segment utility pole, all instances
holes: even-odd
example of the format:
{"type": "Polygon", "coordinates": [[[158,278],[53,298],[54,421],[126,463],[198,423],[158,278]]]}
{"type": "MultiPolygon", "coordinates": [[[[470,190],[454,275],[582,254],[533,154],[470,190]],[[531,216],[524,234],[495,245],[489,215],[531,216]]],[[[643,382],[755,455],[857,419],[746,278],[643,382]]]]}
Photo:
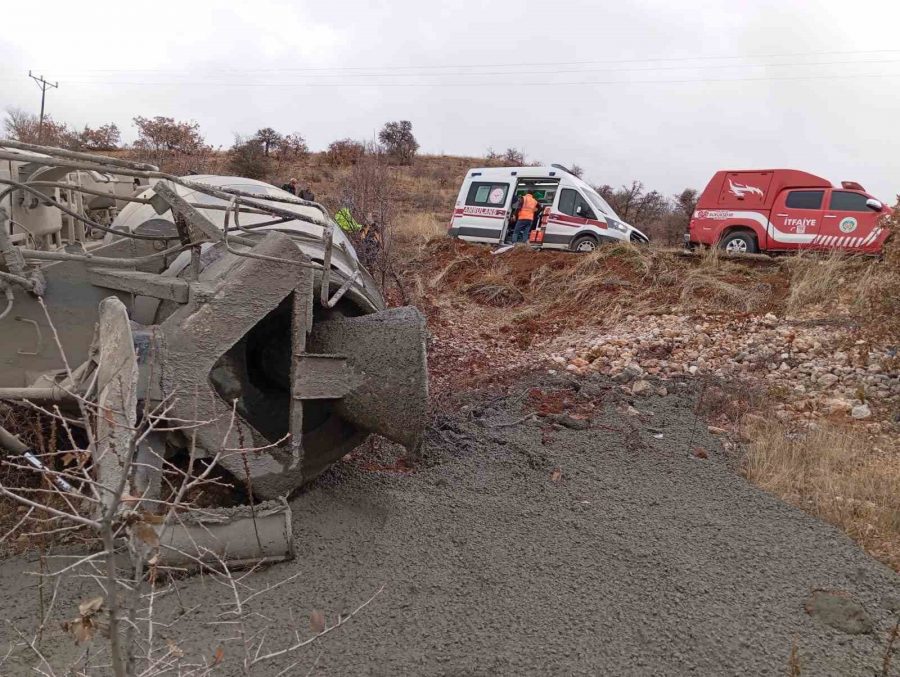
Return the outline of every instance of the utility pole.
{"type": "Polygon", "coordinates": [[[54,83],[50,83],[44,79],[43,74],[39,77],[33,75],[29,69],[29,77],[33,79],[38,85],[40,88],[42,93],[38,135],[39,140],[43,142],[43,134],[42,134],[44,118],[46,92],[48,87],[53,88],[58,88],[58,81],[54,83]]]}

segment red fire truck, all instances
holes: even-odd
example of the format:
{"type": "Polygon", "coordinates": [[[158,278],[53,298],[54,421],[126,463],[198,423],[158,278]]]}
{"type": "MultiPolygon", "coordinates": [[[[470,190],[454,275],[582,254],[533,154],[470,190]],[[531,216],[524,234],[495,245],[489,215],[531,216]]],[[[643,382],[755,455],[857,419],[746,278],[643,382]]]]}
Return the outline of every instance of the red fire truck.
{"type": "Polygon", "coordinates": [[[717,246],[731,253],[752,253],[761,251],[828,250],[836,249],[865,253],[879,253],[890,233],[884,224],[892,212],[884,203],[868,194],[859,183],[844,181],[838,189],[825,179],[802,171],[783,169],[764,170],[726,170],[717,172],[701,195],[684,240],[689,247],[698,245],[717,246]]]}

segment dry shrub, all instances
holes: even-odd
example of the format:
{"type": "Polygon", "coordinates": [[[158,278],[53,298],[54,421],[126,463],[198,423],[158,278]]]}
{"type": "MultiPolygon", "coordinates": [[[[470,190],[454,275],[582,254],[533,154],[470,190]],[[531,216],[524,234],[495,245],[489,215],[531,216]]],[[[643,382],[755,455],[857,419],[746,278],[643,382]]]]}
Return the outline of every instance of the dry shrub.
{"type": "Polygon", "coordinates": [[[813,254],[800,254],[784,261],[791,278],[790,292],[786,302],[787,313],[795,313],[814,307],[829,307],[835,304],[842,295],[848,282],[855,286],[858,281],[851,273],[852,261],[837,251],[825,256],[817,256],[813,254]]]}
{"type": "MultiPolygon", "coordinates": [[[[47,466],[58,468],[58,447],[69,443],[68,432],[53,419],[22,405],[0,402],[0,426],[18,438],[47,466]]],[[[5,463],[0,466],[0,483],[7,487],[13,487],[36,491],[42,487],[41,475],[5,463]]],[[[17,538],[10,538],[0,542],[0,557],[46,546],[53,539],[42,535],[26,537],[19,534],[17,538]]],[[[21,504],[10,498],[0,496],[0,536],[7,535],[27,510],[21,504]]],[[[67,506],[61,496],[48,494],[43,497],[43,501],[52,507],[65,510],[67,506]]],[[[79,429],[73,428],[72,433],[78,437],[79,429]]],[[[42,525],[37,531],[44,531],[42,525]]],[[[6,457],[7,461],[14,459],[6,457]]]]}
{"type": "Polygon", "coordinates": [[[700,251],[700,267],[708,269],[715,269],[719,268],[723,260],[723,251],[718,247],[706,247],[700,251]]]}
{"type": "Polygon", "coordinates": [[[654,265],[653,254],[647,249],[642,249],[627,243],[606,245],[589,254],[571,256],[573,265],[553,268],[544,264],[532,273],[529,285],[529,298],[539,305],[550,306],[568,306],[573,308],[598,307],[606,302],[614,300],[612,292],[625,288],[638,292],[638,283],[634,278],[643,279],[648,276],[654,265]]]}
{"type": "Polygon", "coordinates": [[[488,262],[476,262],[478,273],[477,278],[462,287],[462,292],[468,297],[479,304],[502,308],[515,306],[523,303],[526,298],[522,291],[512,282],[509,268],[502,261],[492,260],[488,262]]]}
{"type": "Polygon", "coordinates": [[[429,284],[430,288],[440,288],[445,287],[447,283],[451,283],[471,273],[480,269],[480,263],[475,257],[467,256],[459,256],[452,261],[435,276],[429,284]]]}
{"type": "Polygon", "coordinates": [[[718,425],[732,427],[739,426],[744,417],[751,413],[759,414],[763,413],[770,414],[770,393],[765,389],[741,380],[722,380],[713,376],[701,377],[697,378],[701,384],[694,410],[695,414],[718,425]]]}
{"type": "Polygon", "coordinates": [[[439,221],[437,217],[432,214],[416,213],[398,218],[396,226],[396,237],[406,241],[410,241],[418,243],[426,243],[434,239],[446,236],[446,225],[439,221]]]}
{"type": "Polygon", "coordinates": [[[844,255],[839,252],[834,252],[825,256],[818,256],[814,254],[801,254],[784,260],[784,265],[791,276],[791,290],[787,300],[788,312],[797,312],[805,309],[816,308],[825,310],[842,305],[852,312],[868,312],[872,301],[878,300],[891,288],[895,294],[900,278],[897,266],[868,257],[844,255]]]}
{"type": "Polygon", "coordinates": [[[735,284],[726,280],[720,275],[701,266],[687,273],[681,283],[680,299],[683,306],[687,308],[721,311],[736,311],[749,312],[757,308],[762,302],[764,298],[760,291],[751,287],[735,284]]]}
{"type": "Polygon", "coordinates": [[[746,477],[765,490],[841,528],[876,557],[900,570],[900,454],[882,449],[860,432],[826,425],[814,430],[792,430],[786,426],[760,420],[745,427],[745,434],[750,441],[744,465],[746,477]]]}
{"type": "Polygon", "coordinates": [[[487,279],[468,285],[463,289],[467,296],[478,303],[496,307],[509,307],[521,304],[526,300],[524,294],[514,286],[508,283],[500,275],[492,275],[487,279]]]}
{"type": "MultiPolygon", "coordinates": [[[[596,263],[615,258],[630,266],[637,273],[643,275],[649,274],[655,263],[655,252],[647,246],[640,247],[625,241],[600,247],[595,253],[596,263]]],[[[591,265],[591,261],[586,261],[576,269],[584,269],[591,265]]]]}
{"type": "Polygon", "coordinates": [[[326,162],[333,167],[347,166],[356,164],[366,154],[366,148],[364,143],[347,138],[330,143],[324,155],[326,162]]]}
{"type": "Polygon", "coordinates": [[[785,303],[785,309],[790,314],[807,314],[814,312],[842,313],[855,317],[864,328],[870,338],[895,335],[900,331],[900,266],[888,260],[878,260],[870,257],[842,255],[838,252],[827,255],[803,254],[785,259],[782,265],[790,276],[790,291],[785,303]]]}

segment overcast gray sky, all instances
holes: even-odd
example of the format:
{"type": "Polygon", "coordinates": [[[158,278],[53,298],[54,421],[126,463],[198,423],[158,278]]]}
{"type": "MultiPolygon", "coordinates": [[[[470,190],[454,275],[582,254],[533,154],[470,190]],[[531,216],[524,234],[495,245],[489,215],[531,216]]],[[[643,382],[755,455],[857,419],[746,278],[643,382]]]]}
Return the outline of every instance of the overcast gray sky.
{"type": "Polygon", "coordinates": [[[781,0],[682,2],[643,0],[616,3],[569,0],[468,2],[281,1],[157,0],[150,2],[64,1],[4,3],[0,56],[0,108],[16,107],[38,112],[40,91],[26,76],[29,69],[59,83],[48,95],[48,113],[75,125],[117,122],[128,141],[134,138],[131,117],[161,115],[198,121],[209,143],[229,146],[235,133],[248,134],[263,126],[302,133],[315,150],[340,137],[369,138],[387,120],[410,119],[424,152],[470,155],[517,146],[533,159],[582,165],[590,182],[618,185],[635,178],[668,194],[690,185],[701,189],[716,169],[785,166],[821,174],[833,181],[857,179],[871,192],[891,202],[900,185],[900,2],[781,0]]]}

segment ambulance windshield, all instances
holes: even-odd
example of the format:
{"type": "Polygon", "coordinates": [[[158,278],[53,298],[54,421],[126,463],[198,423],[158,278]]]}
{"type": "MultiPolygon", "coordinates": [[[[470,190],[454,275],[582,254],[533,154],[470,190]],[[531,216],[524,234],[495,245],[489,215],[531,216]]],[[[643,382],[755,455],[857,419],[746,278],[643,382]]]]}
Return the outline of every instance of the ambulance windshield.
{"type": "Polygon", "coordinates": [[[596,192],[589,188],[585,188],[584,192],[590,201],[601,213],[614,217],[618,219],[619,217],[605,200],[596,192]]]}

